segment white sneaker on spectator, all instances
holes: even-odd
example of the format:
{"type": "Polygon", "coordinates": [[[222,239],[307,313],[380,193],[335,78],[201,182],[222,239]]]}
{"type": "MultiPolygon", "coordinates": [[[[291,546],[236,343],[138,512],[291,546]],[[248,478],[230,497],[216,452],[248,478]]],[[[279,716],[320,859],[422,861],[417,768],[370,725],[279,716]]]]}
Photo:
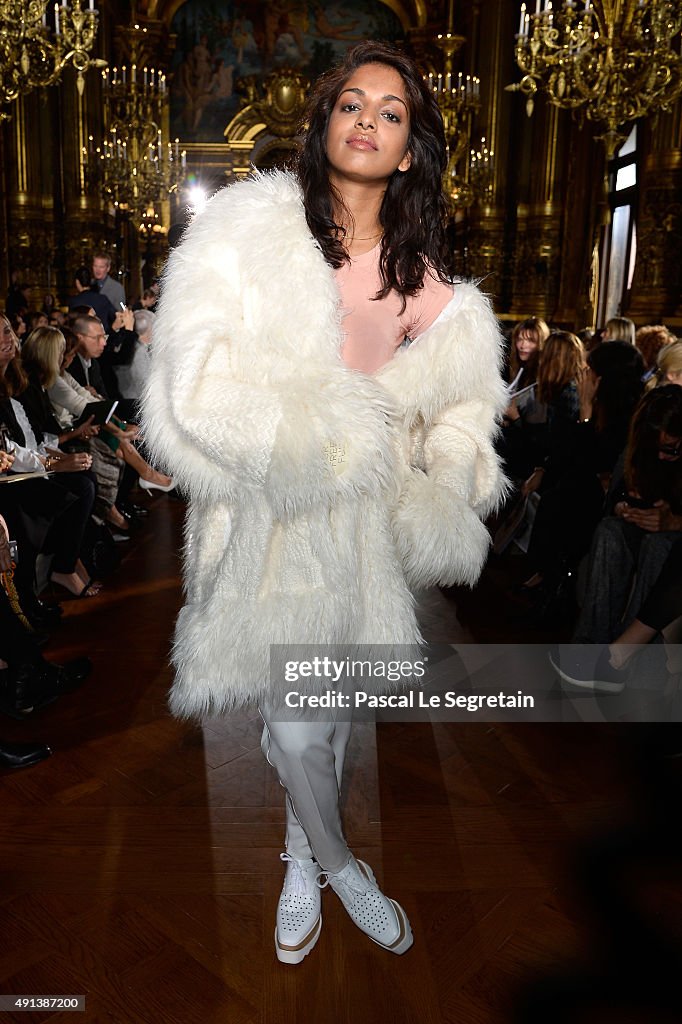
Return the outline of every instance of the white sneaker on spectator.
{"type": "Polygon", "coordinates": [[[278,960],[284,963],[295,964],[300,963],[313,948],[318,940],[321,930],[321,894],[317,879],[320,873],[320,866],[312,859],[298,860],[285,853],[279,856],[287,865],[284,883],[278,904],[275,935],[275,946],[278,960]]]}
{"type": "Polygon", "coordinates": [[[398,955],[407,951],[413,943],[413,936],[408,918],[401,906],[381,892],[371,869],[365,862],[356,860],[351,854],[350,862],[339,872],[321,872],[320,877],[325,874],[326,880],[321,887],[328,883],[337,894],[354,923],[377,944],[398,955]]]}

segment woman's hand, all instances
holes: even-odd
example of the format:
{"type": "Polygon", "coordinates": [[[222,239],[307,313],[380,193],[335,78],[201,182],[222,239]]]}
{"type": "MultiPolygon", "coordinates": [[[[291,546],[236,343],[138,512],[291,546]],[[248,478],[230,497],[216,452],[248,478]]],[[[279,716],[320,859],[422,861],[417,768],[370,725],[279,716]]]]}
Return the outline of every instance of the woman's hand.
{"type": "Polygon", "coordinates": [[[545,471],[542,467],[538,467],[533,472],[530,477],[526,480],[521,489],[522,495],[527,496],[540,489],[545,471]]]}
{"type": "Polygon", "coordinates": [[[504,413],[504,419],[514,422],[521,419],[520,413],[516,404],[516,401],[513,397],[504,413]]]}
{"type": "Polygon", "coordinates": [[[0,451],[0,473],[8,471],[12,466],[14,462],[15,457],[13,454],[2,451],[0,451]]]}
{"type": "Polygon", "coordinates": [[[576,386],[578,394],[580,407],[580,417],[581,421],[591,419],[593,411],[594,400],[601,378],[597,376],[589,366],[585,366],[578,373],[576,377],[576,386]]]}
{"type": "Polygon", "coordinates": [[[641,509],[632,507],[625,502],[619,503],[615,510],[620,517],[647,532],[653,532],[682,531],[682,515],[675,515],[672,511],[668,502],[660,500],[648,509],[641,509]]]}
{"type": "Polygon", "coordinates": [[[86,385],[85,388],[90,394],[99,400],[103,399],[92,385],[86,385]]]}
{"type": "Polygon", "coordinates": [[[124,430],[112,423],[110,423],[105,426],[115,437],[122,441],[126,440],[130,441],[139,439],[140,435],[140,427],[134,424],[129,424],[124,430]]]}
{"type": "Polygon", "coordinates": [[[89,439],[95,436],[99,433],[99,426],[93,424],[94,416],[91,416],[79,426],[71,431],[71,438],[81,438],[85,440],[89,439]]]}
{"type": "Polygon", "coordinates": [[[50,470],[56,472],[75,472],[84,471],[90,469],[92,465],[92,456],[87,453],[78,453],[68,454],[55,450],[48,449],[49,456],[48,461],[50,470]]]}

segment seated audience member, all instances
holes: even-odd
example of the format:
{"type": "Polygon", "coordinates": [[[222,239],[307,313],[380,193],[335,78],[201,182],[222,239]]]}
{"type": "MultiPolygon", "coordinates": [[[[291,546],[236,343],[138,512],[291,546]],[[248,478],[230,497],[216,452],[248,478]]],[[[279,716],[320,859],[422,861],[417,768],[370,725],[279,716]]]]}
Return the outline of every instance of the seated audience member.
{"type": "Polygon", "coordinates": [[[585,358],[582,344],[576,336],[569,332],[553,330],[545,343],[538,366],[536,386],[536,400],[543,409],[544,431],[534,431],[535,449],[534,453],[536,470],[534,477],[525,487],[526,493],[539,489],[542,484],[548,465],[556,473],[559,467],[557,459],[563,454],[566,446],[566,437],[572,433],[571,429],[578,415],[579,407],[579,397],[577,385],[585,365],[585,358]]]}
{"type": "MultiPolygon", "coordinates": [[[[87,404],[97,400],[82,388],[83,397],[80,401],[62,375],[65,358],[66,343],[63,333],[54,328],[44,328],[33,332],[28,339],[22,353],[22,361],[29,378],[29,386],[18,398],[35,424],[45,434],[57,435],[59,447],[84,444],[92,457],[92,468],[97,481],[97,492],[94,510],[96,514],[118,530],[128,531],[128,523],[115,505],[123,471],[123,463],[105,442],[98,441],[99,427],[93,425],[91,418],[76,426],[64,402],[80,408],[81,413],[87,409],[87,404]],[[55,410],[51,397],[55,391],[64,399],[55,410]]],[[[75,356],[75,338],[69,358],[75,356]]],[[[76,389],[80,387],[73,381],[76,389]]]]}
{"type": "Polygon", "coordinates": [[[540,356],[544,345],[550,333],[548,326],[543,319],[536,317],[531,317],[516,325],[512,332],[509,359],[509,379],[510,383],[516,380],[517,384],[516,391],[535,383],[540,356]]]}
{"type": "Polygon", "coordinates": [[[27,329],[25,321],[22,315],[17,313],[12,316],[8,316],[8,320],[17,339],[20,346],[23,342],[27,329]]]}
{"type": "Polygon", "coordinates": [[[38,425],[32,425],[19,399],[28,385],[28,379],[23,369],[17,343],[6,318],[0,317],[0,424],[4,424],[13,443],[13,473],[36,473],[36,479],[11,486],[3,485],[0,492],[0,511],[9,524],[22,552],[17,569],[22,601],[30,603],[34,600],[35,562],[38,552],[52,553],[51,580],[76,596],[91,596],[97,591],[79,557],[86,525],[93,507],[96,489],[95,481],[90,472],[91,456],[86,453],[67,454],[46,444],[46,440],[55,443],[59,438],[45,438],[38,425]],[[45,469],[55,474],[50,480],[44,480],[45,469]]]}
{"type": "Polygon", "coordinates": [[[132,399],[139,403],[148,380],[150,368],[152,333],[155,316],[151,311],[144,309],[134,313],[136,339],[128,361],[116,366],[116,374],[118,378],[120,394],[125,398],[132,399]]]}
{"type": "Polygon", "coordinates": [[[26,322],[26,332],[29,334],[38,327],[48,326],[48,318],[46,314],[42,312],[32,312],[27,315],[26,322]]]}
{"type": "MultiPolygon", "coordinates": [[[[673,544],[662,570],[634,619],[609,646],[607,656],[602,659],[602,663],[606,662],[615,672],[607,672],[610,681],[625,684],[625,670],[634,655],[660,635],[668,642],[679,646],[682,639],[682,537],[673,544]]],[[[669,670],[680,672],[679,657],[669,663],[669,670]]]]}
{"type": "Polygon", "coordinates": [[[603,330],[601,340],[603,342],[623,341],[635,346],[636,336],[635,326],[632,320],[624,317],[612,317],[606,324],[603,330]]]}
{"type": "Polygon", "coordinates": [[[111,327],[117,312],[114,306],[106,294],[102,294],[98,289],[91,287],[92,280],[90,270],[86,267],[81,265],[76,272],[74,279],[75,293],[67,299],[69,310],[86,306],[94,310],[96,315],[102,322],[107,330],[111,327]]]}
{"type": "Polygon", "coordinates": [[[665,385],[648,392],[642,399],[633,418],[625,461],[624,487],[613,486],[610,495],[613,514],[602,520],[596,531],[590,553],[589,572],[585,597],[575,632],[575,643],[610,643],[624,631],[638,615],[682,530],[682,389],[672,385],[665,385]]]}
{"type": "Polygon", "coordinates": [[[48,392],[59,378],[65,346],[64,337],[60,330],[48,326],[36,329],[27,338],[21,353],[22,365],[28,379],[28,384],[18,397],[35,431],[36,426],[54,447],[63,447],[66,443],[87,441],[98,433],[99,428],[86,421],[74,428],[71,424],[64,428],[55,416],[48,392]]]}
{"type": "Polygon", "coordinates": [[[544,345],[550,333],[548,326],[542,318],[532,317],[518,324],[512,332],[509,360],[509,381],[513,386],[514,394],[506,411],[498,448],[504,461],[507,474],[513,479],[525,479],[532,470],[534,463],[534,450],[536,446],[535,425],[546,423],[546,408],[537,401],[535,384],[539,362],[544,345]]]}
{"type": "Polygon", "coordinates": [[[682,385],[682,341],[675,341],[660,350],[657,357],[657,364],[656,375],[660,384],[674,384],[680,386],[682,385]]]}
{"type": "MultiPolygon", "coordinates": [[[[77,355],[70,367],[70,375],[95,401],[108,396],[97,361],[107,341],[100,321],[93,317],[79,315],[74,322],[73,330],[78,342],[77,355]]],[[[111,446],[113,451],[129,465],[139,476],[139,486],[145,490],[159,490],[167,492],[173,489],[174,485],[172,478],[158,472],[147,463],[132,443],[138,436],[138,428],[133,424],[124,424],[116,417],[101,431],[100,438],[111,446]]],[[[75,415],[81,415],[85,407],[85,401],[72,402],[68,406],[64,400],[66,393],[61,389],[59,402],[75,415]]],[[[128,409],[134,410],[135,402],[127,400],[128,409]]],[[[127,410],[124,415],[130,415],[127,410]]]]}
{"type": "Polygon", "coordinates": [[[645,368],[645,382],[649,381],[654,375],[657,367],[657,357],[660,350],[676,340],[667,328],[661,325],[647,325],[638,329],[636,333],[636,345],[642,356],[645,368]]]}
{"type": "Polygon", "coordinates": [[[586,354],[588,354],[596,348],[601,342],[601,338],[596,332],[589,328],[584,328],[576,332],[576,335],[582,343],[586,354]]]}
{"type": "Polygon", "coordinates": [[[154,312],[158,299],[158,295],[156,290],[152,288],[148,288],[143,291],[140,300],[133,305],[133,310],[136,311],[143,309],[147,309],[154,312]]]}
{"type": "MultiPolygon", "coordinates": [[[[78,658],[61,666],[48,662],[42,657],[35,635],[25,627],[13,609],[5,590],[0,585],[0,708],[18,717],[25,717],[59,697],[76,689],[85,681],[91,670],[91,664],[88,658],[78,658]]],[[[0,515],[0,573],[11,572],[12,566],[7,525],[0,515]]],[[[22,766],[9,760],[9,766],[22,766]]],[[[0,755],[2,751],[4,744],[0,744],[0,755]]],[[[4,762],[0,756],[0,765],[4,762]]]]}
{"type": "Polygon", "coordinates": [[[524,585],[531,590],[545,583],[546,587],[542,597],[551,599],[553,591],[577,565],[589,547],[593,532],[602,514],[605,493],[618,458],[626,444],[631,416],[643,389],[641,380],[643,365],[639,351],[628,343],[613,342],[598,347],[589,354],[587,367],[578,370],[577,383],[579,407],[550,449],[543,463],[525,484],[527,490],[541,488],[541,497],[529,543],[528,563],[535,570],[524,585]]]}
{"type": "Polygon", "coordinates": [[[55,327],[61,329],[66,324],[67,318],[66,314],[57,308],[52,311],[49,316],[49,326],[55,327]]]}

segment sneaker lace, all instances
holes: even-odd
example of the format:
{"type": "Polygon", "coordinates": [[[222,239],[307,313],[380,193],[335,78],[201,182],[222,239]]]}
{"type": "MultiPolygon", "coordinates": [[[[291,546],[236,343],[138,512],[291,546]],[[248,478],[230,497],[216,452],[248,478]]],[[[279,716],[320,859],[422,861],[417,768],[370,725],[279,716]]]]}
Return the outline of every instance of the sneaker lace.
{"type": "Polygon", "coordinates": [[[287,853],[282,853],[279,858],[284,862],[291,865],[291,870],[287,872],[286,884],[287,888],[287,893],[294,895],[306,895],[308,891],[307,883],[300,864],[297,860],[287,853]]]}
{"type": "Polygon", "coordinates": [[[320,871],[316,877],[315,882],[321,890],[329,886],[330,876],[334,874],[337,884],[345,889],[347,893],[356,896],[364,896],[369,892],[372,887],[369,882],[364,886],[353,880],[343,879],[339,878],[339,873],[320,871]],[[324,876],[324,882],[320,881],[324,876]]]}

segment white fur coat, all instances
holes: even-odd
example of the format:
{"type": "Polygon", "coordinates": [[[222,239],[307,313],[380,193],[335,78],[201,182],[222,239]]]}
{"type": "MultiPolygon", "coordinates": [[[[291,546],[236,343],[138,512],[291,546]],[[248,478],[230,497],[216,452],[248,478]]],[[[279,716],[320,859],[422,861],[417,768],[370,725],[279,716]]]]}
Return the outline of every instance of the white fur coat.
{"type": "Polygon", "coordinates": [[[192,224],[167,265],[155,330],[151,375],[144,401],[144,435],[154,454],[189,496],[185,552],[186,602],[177,621],[173,654],[176,676],[170,701],[174,714],[199,717],[272,695],[285,684],[269,678],[269,644],[408,644],[420,641],[410,589],[436,584],[475,583],[486,557],[489,539],[482,520],[498,501],[505,485],[491,441],[506,398],[500,371],[501,346],[497,322],[487,301],[471,283],[456,283],[453,299],[430,329],[373,377],[348,369],[341,360],[341,310],[334,275],[307,228],[299,188],[291,174],[273,173],[241,181],[218,193],[192,224]]]}

